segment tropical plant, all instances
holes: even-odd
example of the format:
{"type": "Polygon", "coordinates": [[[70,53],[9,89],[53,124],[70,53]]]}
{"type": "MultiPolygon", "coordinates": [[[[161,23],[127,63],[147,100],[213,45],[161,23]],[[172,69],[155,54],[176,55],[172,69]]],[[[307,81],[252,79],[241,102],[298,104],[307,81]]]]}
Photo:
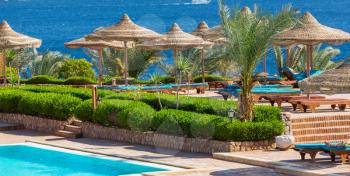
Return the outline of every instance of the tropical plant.
{"type": "Polygon", "coordinates": [[[92,64],[87,61],[84,59],[67,59],[66,61],[65,59],[59,70],[59,77],[62,78],[66,79],[70,77],[80,77],[93,78],[94,76],[94,72],[92,68],[92,64]]]}
{"type": "Polygon", "coordinates": [[[227,39],[227,49],[229,54],[229,58],[235,62],[238,67],[238,70],[240,74],[241,84],[241,93],[239,99],[239,112],[241,120],[253,120],[254,115],[253,112],[253,104],[254,106],[253,97],[251,91],[253,87],[253,76],[255,68],[267,50],[272,46],[273,40],[273,36],[276,34],[294,26],[297,20],[297,12],[289,6],[284,7],[280,12],[273,15],[262,13],[256,6],[252,14],[245,13],[241,13],[240,9],[238,8],[231,10],[226,7],[223,0],[219,0],[219,4],[220,12],[224,34],[227,39]]]}
{"type": "MultiPolygon", "coordinates": [[[[135,48],[129,49],[128,53],[129,75],[132,77],[137,77],[141,75],[150,65],[159,62],[161,57],[158,52],[154,51],[150,51],[142,50],[135,48]]],[[[125,72],[124,54],[122,51],[115,51],[117,50],[107,48],[103,50],[103,71],[104,75],[113,76],[123,76],[124,72],[125,72]]],[[[98,58],[98,54],[95,50],[85,49],[85,53],[92,59],[92,62],[96,67],[98,58]]]]}
{"type": "Polygon", "coordinates": [[[229,77],[231,72],[235,70],[236,66],[234,61],[229,57],[229,50],[224,46],[215,46],[211,48],[206,50],[207,55],[206,53],[205,62],[206,70],[210,73],[214,74],[215,73],[219,74],[225,77],[229,77]]]}
{"type": "MultiPolygon", "coordinates": [[[[290,49],[289,58],[284,59],[283,54],[281,47],[277,47],[274,47],[275,57],[276,62],[278,71],[281,73],[284,66],[292,68],[295,70],[300,71],[304,70],[305,67],[306,69],[306,47],[302,46],[296,46],[290,49]]],[[[331,60],[340,54],[340,50],[332,47],[325,47],[327,48],[322,47],[322,43],[318,45],[314,46],[313,53],[313,69],[322,70],[326,70],[334,68],[341,64],[343,62],[333,62],[335,61],[331,60]]]]}
{"type": "Polygon", "coordinates": [[[35,55],[34,59],[30,64],[29,62],[29,67],[32,75],[48,75],[53,76],[57,78],[59,77],[59,71],[64,62],[64,60],[69,59],[70,59],[68,55],[64,55],[58,52],[52,52],[48,51],[40,55],[35,55]]]}

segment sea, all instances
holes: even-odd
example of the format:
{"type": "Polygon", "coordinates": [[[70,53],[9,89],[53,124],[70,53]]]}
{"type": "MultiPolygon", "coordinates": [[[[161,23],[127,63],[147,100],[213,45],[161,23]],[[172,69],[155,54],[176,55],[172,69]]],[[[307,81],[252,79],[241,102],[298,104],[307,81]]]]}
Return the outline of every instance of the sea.
{"type": "MultiPolygon", "coordinates": [[[[134,22],[160,33],[165,33],[174,22],[178,23],[185,32],[190,32],[194,30],[199,22],[203,20],[207,22],[210,27],[220,24],[217,0],[0,0],[0,20],[7,20],[14,30],[42,39],[43,43],[38,52],[53,51],[58,51],[70,55],[75,58],[87,57],[81,49],[69,49],[64,47],[63,43],[75,39],[82,37],[92,32],[99,27],[104,27],[112,25],[118,22],[122,14],[127,13],[134,22]]],[[[310,11],[322,24],[350,32],[350,11],[346,8],[350,7],[350,0],[238,0],[226,0],[227,7],[248,6],[252,8],[257,5],[265,11],[276,13],[285,5],[290,4],[301,12],[310,11]]],[[[348,44],[333,47],[341,49],[341,54],[333,60],[344,60],[350,55],[350,45],[348,44]]],[[[268,70],[270,74],[276,73],[276,69],[272,52],[268,57],[268,70]]],[[[171,53],[165,51],[165,62],[172,63],[171,53]]],[[[157,69],[156,66],[152,66],[147,72],[153,72],[157,69]]],[[[256,69],[257,72],[262,71],[262,63],[256,69]]]]}

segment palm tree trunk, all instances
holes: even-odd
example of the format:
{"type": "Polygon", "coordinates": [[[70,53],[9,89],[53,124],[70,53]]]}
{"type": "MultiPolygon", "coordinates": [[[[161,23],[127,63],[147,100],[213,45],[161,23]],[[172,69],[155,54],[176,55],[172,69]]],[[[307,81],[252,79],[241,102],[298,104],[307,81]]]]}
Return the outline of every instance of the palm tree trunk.
{"type": "Polygon", "coordinates": [[[244,79],[244,76],[242,80],[241,93],[239,99],[239,108],[240,116],[241,120],[248,121],[254,120],[253,119],[253,115],[254,117],[253,110],[254,103],[253,96],[251,91],[253,84],[252,79],[249,79],[246,75],[244,79]]]}

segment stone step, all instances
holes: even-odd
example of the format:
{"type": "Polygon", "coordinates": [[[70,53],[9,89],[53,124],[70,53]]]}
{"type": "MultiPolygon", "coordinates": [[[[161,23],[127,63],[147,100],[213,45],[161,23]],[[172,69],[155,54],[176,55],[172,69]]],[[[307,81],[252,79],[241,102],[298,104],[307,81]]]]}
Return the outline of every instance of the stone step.
{"type": "Polygon", "coordinates": [[[73,121],[72,120],[70,124],[72,124],[70,125],[81,127],[82,123],[82,121],[78,120],[74,120],[73,121]]]}
{"type": "Polygon", "coordinates": [[[349,133],[328,133],[326,134],[315,134],[309,135],[295,136],[295,142],[298,143],[307,143],[311,142],[313,143],[319,141],[327,142],[330,141],[347,141],[348,139],[349,133]]]}
{"type": "Polygon", "coordinates": [[[82,135],[74,133],[69,131],[61,130],[60,130],[55,133],[58,137],[59,136],[67,138],[78,138],[82,135]]]}
{"type": "Polygon", "coordinates": [[[20,130],[24,129],[24,126],[19,124],[7,123],[0,122],[0,131],[7,131],[16,130],[20,130]]]}
{"type": "Polygon", "coordinates": [[[64,130],[72,132],[76,134],[81,134],[82,132],[82,128],[78,126],[70,125],[65,125],[64,128],[64,130]]]}
{"type": "Polygon", "coordinates": [[[350,135],[350,126],[344,127],[345,126],[341,127],[329,127],[311,128],[299,129],[293,130],[293,136],[297,137],[298,136],[306,135],[317,134],[321,134],[338,133],[349,133],[350,135]]]}
{"type": "Polygon", "coordinates": [[[349,127],[350,125],[350,120],[334,120],[332,121],[322,121],[314,122],[296,123],[292,123],[292,129],[294,130],[298,129],[313,128],[331,127],[349,127]]]}
{"type": "Polygon", "coordinates": [[[346,121],[350,121],[350,116],[348,115],[335,115],[333,116],[323,116],[309,117],[295,118],[291,119],[292,123],[302,123],[313,122],[330,121],[339,121],[343,120],[346,121]]]}

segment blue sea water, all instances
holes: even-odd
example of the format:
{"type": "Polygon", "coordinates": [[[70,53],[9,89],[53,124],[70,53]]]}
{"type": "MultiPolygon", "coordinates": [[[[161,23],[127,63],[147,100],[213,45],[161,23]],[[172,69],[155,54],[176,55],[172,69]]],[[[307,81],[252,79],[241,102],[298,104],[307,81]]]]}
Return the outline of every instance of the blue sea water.
{"type": "Polygon", "coordinates": [[[137,174],[147,172],[165,171],[166,169],[152,167],[135,164],[121,160],[113,160],[68,153],[22,145],[11,145],[9,146],[0,146],[0,175],[7,176],[63,176],[67,175],[74,176],[115,176],[133,174],[137,174]]]}
{"type": "MultiPolygon", "coordinates": [[[[95,29],[101,26],[108,26],[117,22],[123,13],[127,13],[135,22],[158,32],[163,33],[170,27],[173,22],[177,22],[182,27],[184,31],[190,32],[195,28],[200,21],[205,20],[211,27],[219,24],[218,6],[216,0],[0,0],[0,20],[4,19],[8,20],[15,30],[43,39],[43,44],[39,51],[54,50],[70,54],[75,57],[86,57],[81,49],[75,50],[64,48],[63,43],[83,36],[90,33],[95,29]]],[[[303,12],[308,11],[312,12],[317,19],[322,23],[329,26],[342,29],[350,32],[350,11],[346,9],[350,6],[350,1],[346,0],[314,0],[310,1],[300,0],[226,0],[227,4],[232,7],[238,4],[242,6],[246,5],[252,7],[257,4],[265,10],[272,12],[276,12],[284,5],[289,3],[303,12]]],[[[341,49],[342,53],[336,60],[346,59],[350,53],[350,44],[336,46],[341,49]]],[[[268,60],[269,72],[275,73],[274,61],[271,54],[268,60]]],[[[261,65],[256,71],[262,71],[261,65]]],[[[171,62],[172,58],[167,60],[171,62]]]]}

